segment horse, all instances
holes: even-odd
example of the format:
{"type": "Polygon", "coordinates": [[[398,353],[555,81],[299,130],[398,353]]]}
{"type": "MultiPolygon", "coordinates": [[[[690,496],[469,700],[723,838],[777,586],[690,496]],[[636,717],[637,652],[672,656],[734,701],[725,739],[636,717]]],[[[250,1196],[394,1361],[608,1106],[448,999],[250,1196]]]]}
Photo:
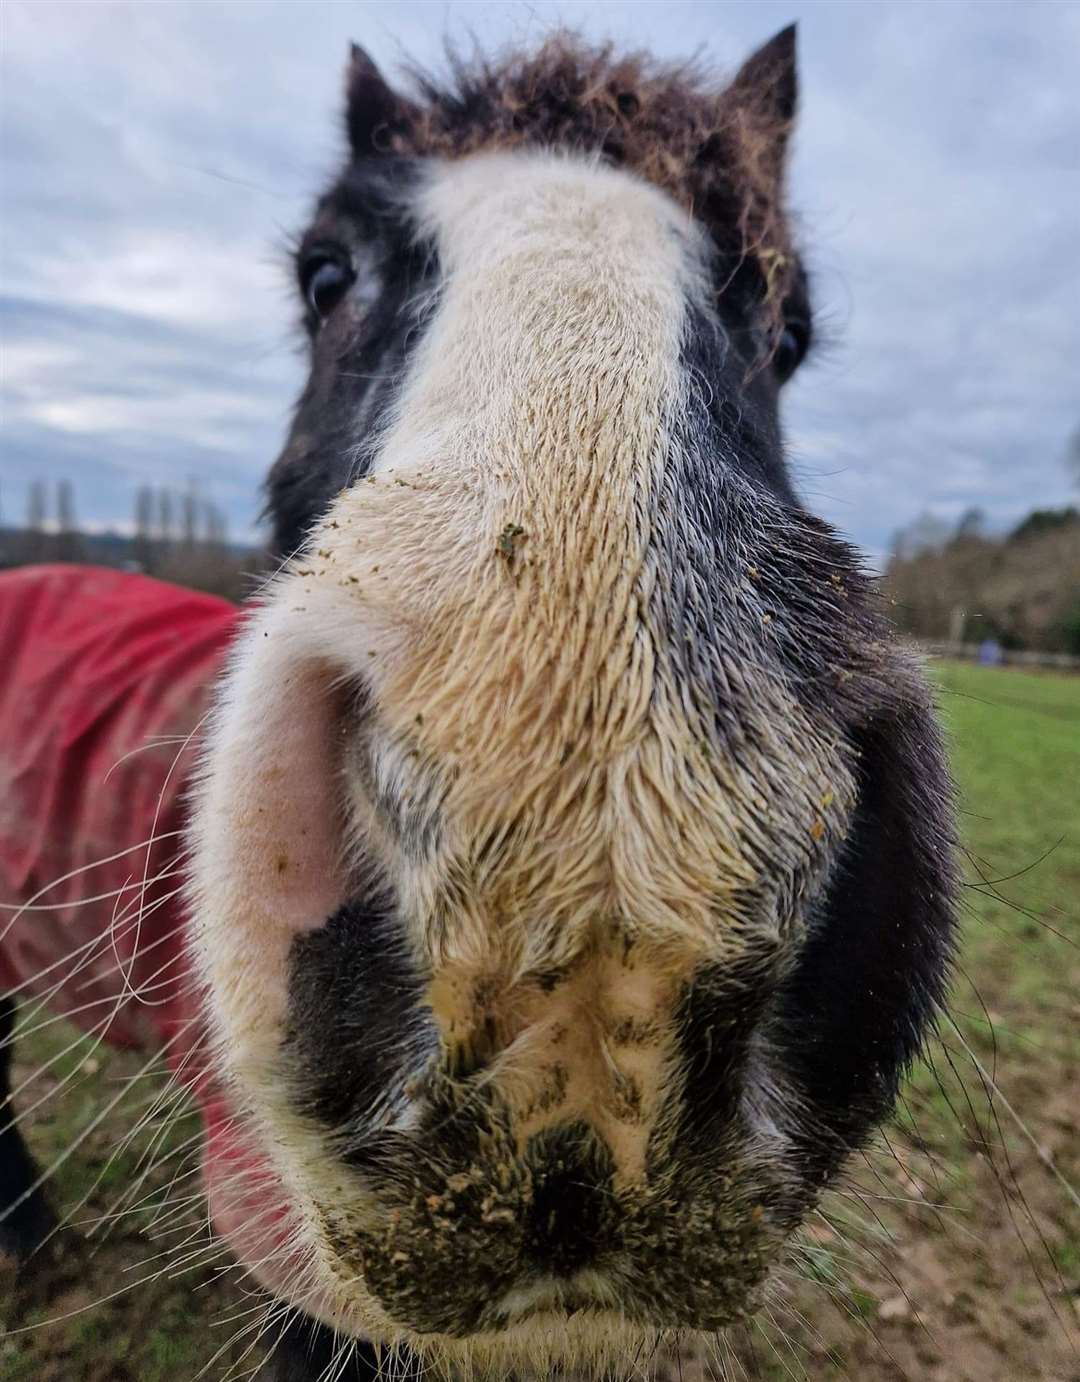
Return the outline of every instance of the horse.
{"type": "Polygon", "coordinates": [[[810,287],[786,205],[786,163],[797,104],[795,28],[784,29],[723,84],[695,65],[668,65],[557,33],[531,52],[453,61],[446,80],[417,71],[406,93],[354,47],[346,74],[347,159],[295,248],[296,285],[310,372],[265,492],[279,570],[241,621],[208,719],[188,813],[185,968],[198,1038],[184,1043],[207,1119],[206,1190],[215,1227],[279,1306],[278,1377],[375,1376],[382,1356],[476,1374],[575,1366],[603,1373],[628,1368],[665,1336],[714,1334],[753,1316],[800,1223],[885,1118],[944,1001],[953,951],[956,880],[952,793],[932,696],[919,665],[895,638],[857,553],[799,498],[785,454],[780,395],[813,345],[810,287]]]}

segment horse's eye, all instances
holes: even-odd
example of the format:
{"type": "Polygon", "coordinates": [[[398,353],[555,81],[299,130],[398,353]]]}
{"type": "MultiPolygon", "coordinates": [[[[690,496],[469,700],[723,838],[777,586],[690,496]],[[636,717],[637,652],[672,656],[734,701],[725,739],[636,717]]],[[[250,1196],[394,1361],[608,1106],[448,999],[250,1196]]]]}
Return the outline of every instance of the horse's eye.
{"type": "Polygon", "coordinates": [[[342,299],[354,280],[354,273],[348,261],[322,252],[310,255],[303,263],[301,269],[301,287],[306,303],[321,322],[325,320],[342,299]]]}
{"type": "Polygon", "coordinates": [[[773,368],[781,384],[787,381],[804,358],[809,344],[809,336],[804,324],[797,322],[791,322],[786,325],[781,333],[773,354],[773,368]]]}

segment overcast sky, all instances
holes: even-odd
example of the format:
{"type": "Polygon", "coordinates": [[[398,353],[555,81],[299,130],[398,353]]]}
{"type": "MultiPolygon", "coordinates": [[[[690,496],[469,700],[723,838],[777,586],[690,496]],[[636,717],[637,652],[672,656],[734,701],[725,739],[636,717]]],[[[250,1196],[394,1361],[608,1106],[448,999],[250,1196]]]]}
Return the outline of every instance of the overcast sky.
{"type": "Polygon", "coordinates": [[[0,498],[5,521],[22,521],[30,478],[73,479],[79,517],[94,524],[129,521],[138,483],[196,484],[227,511],[235,537],[254,531],[260,479],[276,452],[303,373],[284,247],[340,156],[340,84],[349,39],[361,41],[389,72],[405,56],[437,64],[442,38],[473,31],[485,46],[540,36],[561,19],[598,36],[680,57],[702,48],[726,70],[793,17],[800,21],[802,117],[793,159],[793,195],[830,345],[793,383],[785,407],[791,453],[806,500],[874,554],[924,506],[951,520],[975,504],[1000,526],[1033,507],[1069,502],[1063,450],[1080,412],[1080,4],[844,3],[744,0],[727,3],[411,3],[53,4],[6,0],[2,12],[2,249],[3,429],[0,498]]]}

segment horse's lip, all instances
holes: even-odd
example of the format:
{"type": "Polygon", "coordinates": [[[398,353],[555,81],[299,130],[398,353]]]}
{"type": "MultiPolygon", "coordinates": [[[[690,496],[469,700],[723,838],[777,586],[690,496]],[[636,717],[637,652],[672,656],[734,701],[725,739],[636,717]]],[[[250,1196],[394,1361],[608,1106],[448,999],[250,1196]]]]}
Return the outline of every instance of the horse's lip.
{"type": "Polygon", "coordinates": [[[512,1324],[541,1314],[551,1314],[566,1319],[583,1312],[611,1309],[611,1290],[600,1289],[595,1270],[580,1273],[571,1278],[546,1277],[524,1284],[519,1284],[506,1291],[494,1306],[495,1313],[512,1324]]]}

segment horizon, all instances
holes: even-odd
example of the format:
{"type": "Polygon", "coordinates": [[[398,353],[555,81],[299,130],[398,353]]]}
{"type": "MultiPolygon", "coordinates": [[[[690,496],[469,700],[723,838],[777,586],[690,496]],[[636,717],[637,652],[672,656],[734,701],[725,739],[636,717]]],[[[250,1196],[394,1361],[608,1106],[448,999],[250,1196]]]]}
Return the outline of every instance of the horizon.
{"type": "Polygon", "coordinates": [[[130,519],[138,485],[195,485],[226,514],[232,533],[257,544],[261,480],[277,452],[304,372],[283,250],[341,153],[341,79],[349,40],[362,42],[391,77],[405,56],[438,67],[443,33],[465,40],[467,21],[484,48],[535,39],[558,19],[663,57],[690,56],[704,42],[711,62],[728,71],[793,17],[800,21],[801,111],[792,164],[792,202],[812,273],[825,344],[785,393],[785,429],[801,498],[881,563],[892,533],[928,510],[949,525],[974,506],[1001,532],[1032,510],[1075,502],[1064,457],[1080,413],[1073,364],[1080,351],[1080,265],[1069,208],[1080,196],[1072,151],[1080,137],[1069,54],[1080,44],[1080,7],[884,3],[874,8],[812,3],[588,5],[423,3],[236,7],[33,4],[18,0],[5,10],[3,148],[8,204],[2,297],[5,439],[0,475],[8,521],[13,485],[72,480],[84,523],[120,526],[130,519]]]}

